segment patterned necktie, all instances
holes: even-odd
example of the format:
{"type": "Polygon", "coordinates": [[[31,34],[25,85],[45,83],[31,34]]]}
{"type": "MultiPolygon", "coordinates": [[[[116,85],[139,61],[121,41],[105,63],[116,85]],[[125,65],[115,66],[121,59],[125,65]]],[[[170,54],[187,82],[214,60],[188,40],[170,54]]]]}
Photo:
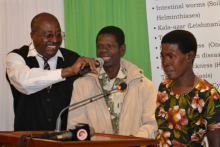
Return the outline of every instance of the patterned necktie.
{"type": "MultiPolygon", "coordinates": [[[[50,59],[43,57],[42,58],[44,61],[44,70],[50,70],[50,65],[48,64],[48,60],[50,59]]],[[[48,94],[50,91],[50,86],[48,86],[47,88],[48,94]]]]}

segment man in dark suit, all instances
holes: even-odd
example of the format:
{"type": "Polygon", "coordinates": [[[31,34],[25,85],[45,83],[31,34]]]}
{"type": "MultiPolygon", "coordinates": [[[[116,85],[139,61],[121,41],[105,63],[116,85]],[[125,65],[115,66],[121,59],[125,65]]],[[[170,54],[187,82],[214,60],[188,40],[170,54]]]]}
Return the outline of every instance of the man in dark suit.
{"type": "MultiPolygon", "coordinates": [[[[14,126],[14,131],[25,130],[55,130],[56,120],[60,111],[65,107],[69,105],[73,87],[73,83],[76,78],[77,73],[87,65],[85,64],[90,64],[91,72],[97,73],[95,64],[99,64],[93,59],[81,57],[76,53],[60,47],[65,34],[61,30],[60,25],[56,17],[48,13],[40,13],[33,18],[31,24],[31,32],[30,34],[33,41],[29,46],[24,46],[19,49],[14,50],[8,54],[6,59],[7,71],[7,78],[10,84],[14,99],[14,111],[15,115],[14,126]]],[[[67,119],[67,112],[62,117],[62,124],[61,129],[66,129],[67,119]]]]}

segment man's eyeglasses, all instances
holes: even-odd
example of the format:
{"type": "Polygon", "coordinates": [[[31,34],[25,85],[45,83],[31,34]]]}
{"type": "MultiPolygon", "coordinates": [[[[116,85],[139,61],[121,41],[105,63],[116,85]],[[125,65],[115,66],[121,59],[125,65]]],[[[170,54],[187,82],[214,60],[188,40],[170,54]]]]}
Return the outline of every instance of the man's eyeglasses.
{"type": "Polygon", "coordinates": [[[47,40],[52,40],[54,36],[56,37],[56,39],[60,40],[61,38],[63,40],[65,37],[65,33],[63,32],[58,32],[60,33],[56,33],[55,35],[54,34],[50,33],[47,33],[42,36],[42,38],[49,39],[47,40]]]}

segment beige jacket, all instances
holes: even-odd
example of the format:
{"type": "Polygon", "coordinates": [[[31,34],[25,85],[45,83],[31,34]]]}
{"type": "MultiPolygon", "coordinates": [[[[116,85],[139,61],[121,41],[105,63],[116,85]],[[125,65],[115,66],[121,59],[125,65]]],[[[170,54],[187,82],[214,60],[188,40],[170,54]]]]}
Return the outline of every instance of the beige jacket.
{"type": "MultiPolygon", "coordinates": [[[[126,69],[128,74],[126,83],[129,85],[124,93],[124,98],[120,116],[119,121],[119,135],[133,135],[139,137],[151,138],[155,138],[155,134],[157,130],[157,124],[155,118],[156,101],[157,95],[155,87],[153,83],[143,75],[143,71],[133,64],[128,61],[121,59],[121,65],[126,69]]],[[[110,114],[103,96],[102,96],[97,100],[92,101],[94,102],[88,102],[84,103],[84,106],[80,105],[69,109],[67,129],[71,128],[71,127],[78,123],[86,123],[95,129],[95,133],[102,133],[113,134],[112,124],[111,123],[110,114]]],[[[80,78],[74,82],[74,89],[72,94],[71,103],[72,104],[77,102],[91,97],[103,93],[98,80],[98,76],[94,74],[88,74],[81,78],[80,78]]]]}

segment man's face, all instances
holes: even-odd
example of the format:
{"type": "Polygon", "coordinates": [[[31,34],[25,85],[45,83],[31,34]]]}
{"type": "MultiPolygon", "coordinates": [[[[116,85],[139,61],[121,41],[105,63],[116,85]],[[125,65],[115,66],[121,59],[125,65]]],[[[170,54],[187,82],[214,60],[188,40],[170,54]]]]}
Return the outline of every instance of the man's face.
{"type": "Polygon", "coordinates": [[[34,27],[35,32],[33,33],[32,31],[31,36],[35,48],[39,54],[46,58],[51,58],[55,56],[62,42],[62,40],[61,38],[57,39],[56,36],[50,39],[43,37],[45,34],[60,34],[61,32],[60,26],[57,20],[54,18],[50,16],[41,16],[41,18],[39,18],[34,27]]]}
{"type": "Polygon", "coordinates": [[[100,34],[97,40],[97,57],[99,57],[103,59],[104,60],[104,64],[103,67],[106,68],[115,68],[120,67],[120,60],[121,56],[125,53],[125,44],[124,44],[119,48],[118,44],[114,35],[110,34],[100,34]]]}
{"type": "Polygon", "coordinates": [[[188,52],[187,54],[183,54],[180,49],[179,49],[177,44],[173,44],[165,43],[166,44],[162,44],[161,58],[163,69],[164,67],[164,72],[165,72],[169,79],[175,80],[183,76],[187,71],[190,67],[189,65],[191,64],[192,60],[190,59],[188,59],[188,52]]]}

